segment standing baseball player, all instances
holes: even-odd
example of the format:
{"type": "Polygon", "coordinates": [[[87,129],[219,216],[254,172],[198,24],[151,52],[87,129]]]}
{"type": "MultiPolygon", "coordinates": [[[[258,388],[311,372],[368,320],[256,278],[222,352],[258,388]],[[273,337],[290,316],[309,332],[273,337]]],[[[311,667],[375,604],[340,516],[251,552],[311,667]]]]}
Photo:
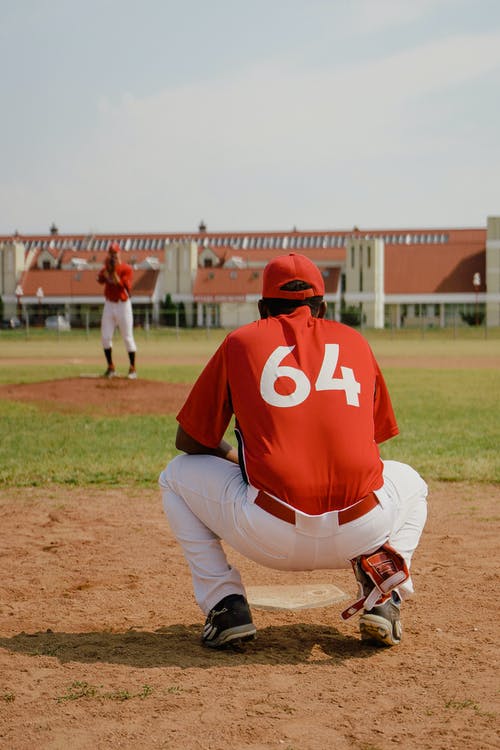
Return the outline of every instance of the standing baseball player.
{"type": "Polygon", "coordinates": [[[104,376],[108,378],[114,377],[116,373],[112,355],[112,341],[115,330],[118,326],[128,354],[129,364],[128,379],[136,379],[137,375],[135,366],[136,346],[133,333],[133,313],[130,295],[133,275],[133,270],[131,266],[121,261],[119,243],[113,242],[109,247],[105,262],[97,277],[98,283],[104,284],[105,302],[101,322],[101,338],[107,365],[107,369],[104,376]]]}
{"type": "Polygon", "coordinates": [[[379,645],[399,645],[402,633],[400,603],[414,592],[408,569],[426,520],[427,485],[416,471],[404,463],[381,460],[378,445],[399,432],[384,379],[367,341],[352,328],[325,319],[324,282],[319,270],[306,256],[291,254],[273,259],[264,269],[262,298],[259,302],[260,320],[235,330],[226,337],[197,380],[179,414],[176,447],[185,453],[174,458],[160,476],[164,508],[171,528],[182,548],[191,570],[196,600],[207,618],[201,640],[209,648],[223,648],[235,642],[252,639],[256,632],[239,572],[228,563],[221,540],[254,562],[277,570],[352,569],[358,582],[359,599],[341,615],[346,619],[359,611],[361,639],[379,645]],[[238,450],[224,441],[225,432],[234,414],[238,450]]]}

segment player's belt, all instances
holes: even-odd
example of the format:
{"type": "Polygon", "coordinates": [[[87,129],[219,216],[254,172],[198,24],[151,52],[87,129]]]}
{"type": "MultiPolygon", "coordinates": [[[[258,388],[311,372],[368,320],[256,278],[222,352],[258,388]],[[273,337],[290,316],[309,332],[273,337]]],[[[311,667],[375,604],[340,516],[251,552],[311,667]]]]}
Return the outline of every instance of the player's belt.
{"type": "MultiPolygon", "coordinates": [[[[255,504],[273,516],[293,525],[296,525],[296,512],[292,507],[282,504],[260,489],[255,500],[255,504]]],[[[337,511],[338,517],[338,524],[341,525],[348,523],[361,517],[373,509],[378,505],[378,500],[375,494],[372,492],[354,504],[346,508],[337,511]]]]}

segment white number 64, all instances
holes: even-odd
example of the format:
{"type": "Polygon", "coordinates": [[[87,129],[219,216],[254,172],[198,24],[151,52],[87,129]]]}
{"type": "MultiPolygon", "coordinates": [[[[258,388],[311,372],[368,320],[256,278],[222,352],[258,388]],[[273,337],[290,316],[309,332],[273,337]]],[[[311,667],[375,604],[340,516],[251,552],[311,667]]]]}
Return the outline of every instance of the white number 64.
{"type": "MultiPolygon", "coordinates": [[[[292,346],[278,346],[268,359],[263,369],[260,382],[260,391],[264,400],[271,405],[279,407],[291,407],[301,404],[308,396],[311,390],[311,384],[305,373],[296,367],[280,365],[280,362],[296,347],[292,346]],[[275,389],[276,380],[281,377],[288,377],[294,382],[295,388],[293,392],[287,395],[279,394],[275,389]]],[[[339,344],[325,344],[325,355],[315,385],[316,391],[329,390],[345,391],[346,403],[351,406],[359,406],[359,400],[358,395],[361,389],[360,383],[356,381],[352,368],[340,366],[342,377],[334,378],[339,356],[339,344]]]]}

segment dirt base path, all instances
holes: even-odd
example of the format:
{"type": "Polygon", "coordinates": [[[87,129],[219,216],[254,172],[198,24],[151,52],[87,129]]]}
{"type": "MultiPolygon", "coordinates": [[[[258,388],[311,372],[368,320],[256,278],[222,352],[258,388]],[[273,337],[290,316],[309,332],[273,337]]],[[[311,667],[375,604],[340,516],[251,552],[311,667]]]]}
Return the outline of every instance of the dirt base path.
{"type": "MultiPolygon", "coordinates": [[[[498,747],[498,596],[498,487],[437,484],[431,486],[429,520],[413,566],[417,596],[404,606],[404,640],[398,648],[375,650],[359,642],[356,618],[344,624],[338,616],[343,605],[293,612],[253,611],[259,638],[239,652],[213,653],[201,647],[199,639],[203,618],[193,599],[188,571],[164,518],[156,488],[147,491],[91,490],[60,488],[0,491],[0,570],[0,747],[9,750],[140,750],[158,748],[197,750],[386,750],[390,748],[428,750],[480,750],[498,747]]],[[[230,560],[241,569],[246,585],[332,582],[354,596],[355,582],[350,572],[286,574],[265,570],[229,551],[230,560]]]]}

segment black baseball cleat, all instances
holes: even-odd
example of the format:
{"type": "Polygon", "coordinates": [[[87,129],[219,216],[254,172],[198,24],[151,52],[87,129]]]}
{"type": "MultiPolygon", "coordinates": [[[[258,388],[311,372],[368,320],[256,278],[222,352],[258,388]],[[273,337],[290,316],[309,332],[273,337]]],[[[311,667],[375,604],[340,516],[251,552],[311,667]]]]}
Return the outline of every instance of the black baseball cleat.
{"type": "Polygon", "coordinates": [[[359,624],[361,640],[377,646],[394,646],[400,644],[402,636],[402,626],[400,616],[400,608],[401,600],[396,591],[393,591],[390,598],[381,604],[374,606],[372,609],[364,611],[360,618],[359,624]]]}
{"type": "Polygon", "coordinates": [[[244,596],[236,594],[232,594],[223,598],[208,614],[202,634],[202,644],[207,647],[215,649],[221,649],[238,644],[244,641],[252,640],[256,634],[256,629],[253,623],[249,606],[244,596]]]}

